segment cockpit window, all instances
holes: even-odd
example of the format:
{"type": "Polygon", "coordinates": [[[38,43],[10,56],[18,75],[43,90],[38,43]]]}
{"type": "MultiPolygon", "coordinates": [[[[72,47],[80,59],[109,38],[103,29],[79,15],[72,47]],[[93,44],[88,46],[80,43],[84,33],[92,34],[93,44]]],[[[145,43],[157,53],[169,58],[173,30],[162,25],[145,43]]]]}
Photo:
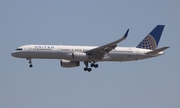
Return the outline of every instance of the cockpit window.
{"type": "Polygon", "coordinates": [[[18,51],[22,50],[22,48],[17,48],[16,51],[18,51]]]}

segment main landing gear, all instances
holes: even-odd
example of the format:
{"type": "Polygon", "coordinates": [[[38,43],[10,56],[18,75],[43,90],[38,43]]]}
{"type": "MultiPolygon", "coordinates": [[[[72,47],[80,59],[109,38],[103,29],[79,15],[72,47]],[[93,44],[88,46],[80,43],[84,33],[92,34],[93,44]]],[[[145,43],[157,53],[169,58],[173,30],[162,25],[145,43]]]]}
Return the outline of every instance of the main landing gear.
{"type": "MultiPolygon", "coordinates": [[[[86,67],[85,66],[84,71],[92,72],[91,71],[93,70],[90,68],[88,68],[88,62],[86,60],[84,63],[86,67]]],[[[96,68],[98,67],[98,64],[93,63],[92,62],[90,66],[96,68]]]]}
{"type": "Polygon", "coordinates": [[[29,60],[28,64],[29,62],[29,67],[32,68],[33,67],[32,62],[30,58],[27,58],[27,60],[29,60]]]}
{"type": "Polygon", "coordinates": [[[85,71],[91,72],[93,70],[91,68],[85,67],[84,70],[85,71]]]}
{"type": "Polygon", "coordinates": [[[97,68],[98,66],[98,64],[96,64],[92,63],[91,66],[92,67],[93,67],[97,68]]]}

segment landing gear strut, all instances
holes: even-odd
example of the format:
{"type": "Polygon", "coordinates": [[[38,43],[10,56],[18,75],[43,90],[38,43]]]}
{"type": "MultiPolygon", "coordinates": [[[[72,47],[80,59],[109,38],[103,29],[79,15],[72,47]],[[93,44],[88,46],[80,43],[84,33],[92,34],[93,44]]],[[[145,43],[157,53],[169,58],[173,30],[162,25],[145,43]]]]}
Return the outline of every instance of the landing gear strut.
{"type": "Polygon", "coordinates": [[[26,59],[29,60],[28,64],[29,62],[29,67],[32,68],[33,67],[31,59],[27,59],[29,58],[26,59]]]}

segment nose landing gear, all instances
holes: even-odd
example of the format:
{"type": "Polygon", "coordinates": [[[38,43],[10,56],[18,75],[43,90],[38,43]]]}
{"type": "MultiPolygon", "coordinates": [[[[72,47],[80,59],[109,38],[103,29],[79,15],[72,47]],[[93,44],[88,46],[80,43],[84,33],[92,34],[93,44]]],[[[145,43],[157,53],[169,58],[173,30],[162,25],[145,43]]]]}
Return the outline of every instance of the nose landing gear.
{"type": "Polygon", "coordinates": [[[29,60],[28,64],[29,62],[29,67],[32,68],[33,67],[32,63],[31,58],[27,58],[27,60],[29,60]]]}

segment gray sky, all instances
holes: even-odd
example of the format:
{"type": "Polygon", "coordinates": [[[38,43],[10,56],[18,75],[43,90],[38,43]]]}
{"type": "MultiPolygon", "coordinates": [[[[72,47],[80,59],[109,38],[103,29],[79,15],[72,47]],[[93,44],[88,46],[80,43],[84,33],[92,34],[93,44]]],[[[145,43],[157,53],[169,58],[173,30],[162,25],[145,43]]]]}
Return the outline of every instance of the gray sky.
{"type": "Polygon", "coordinates": [[[93,0],[89,1],[83,0],[48,0],[1,0],[0,3],[0,46],[1,50],[0,63],[0,108],[75,108],[148,108],[180,108],[180,66],[179,68],[180,60],[179,56],[180,54],[179,46],[180,34],[180,16],[179,12],[180,8],[178,0],[138,0],[134,1],[126,0],[93,0]],[[126,40],[118,44],[120,46],[136,46],[157,24],[164,24],[165,28],[158,47],[162,47],[168,45],[172,47],[166,51],[165,55],[155,58],[140,61],[126,62],[107,62],[99,63],[99,68],[95,69],[90,73],[83,71],[84,65],[82,62],[80,67],[68,69],[60,67],[59,60],[32,60],[34,67],[30,70],[27,60],[14,58],[10,55],[13,50],[22,45],[29,44],[53,44],[76,45],[102,45],[108,43],[117,39],[124,35],[125,31],[130,28],[129,36],[126,40]]]}

